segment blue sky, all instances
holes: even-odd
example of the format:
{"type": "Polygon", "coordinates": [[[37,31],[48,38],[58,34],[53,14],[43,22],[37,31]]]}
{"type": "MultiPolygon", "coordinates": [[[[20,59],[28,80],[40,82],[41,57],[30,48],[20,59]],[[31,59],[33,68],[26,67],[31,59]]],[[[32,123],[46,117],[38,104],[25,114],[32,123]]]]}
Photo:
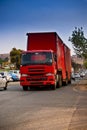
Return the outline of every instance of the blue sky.
{"type": "Polygon", "coordinates": [[[68,41],[69,36],[71,36],[72,32],[73,31],[75,27],[83,27],[83,29],[86,39],[87,37],[87,0],[0,0],[0,47],[0,54],[3,53],[9,53],[13,47],[17,47],[15,48],[20,49],[26,50],[27,37],[26,34],[28,32],[43,32],[56,31],[61,38],[71,49],[71,53],[73,54],[73,52],[71,42],[68,41]]]}

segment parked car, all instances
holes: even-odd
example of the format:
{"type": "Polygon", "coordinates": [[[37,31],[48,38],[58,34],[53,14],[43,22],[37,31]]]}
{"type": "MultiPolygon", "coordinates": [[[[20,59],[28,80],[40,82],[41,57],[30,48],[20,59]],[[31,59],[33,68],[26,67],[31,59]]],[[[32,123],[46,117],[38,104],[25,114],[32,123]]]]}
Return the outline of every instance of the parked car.
{"type": "Polygon", "coordinates": [[[83,72],[81,72],[80,75],[82,78],[85,77],[85,73],[83,72]]]}
{"type": "Polygon", "coordinates": [[[19,81],[19,79],[18,75],[17,75],[14,73],[9,72],[10,76],[11,76],[13,81],[19,81]]]}
{"type": "Polygon", "coordinates": [[[19,70],[10,70],[9,73],[14,74],[18,77],[19,81],[20,79],[20,74],[19,70]]]}
{"type": "Polygon", "coordinates": [[[73,72],[71,75],[72,80],[75,80],[75,77],[73,72]]]}
{"type": "Polygon", "coordinates": [[[78,73],[74,73],[74,77],[76,78],[80,78],[80,74],[78,73]]]}
{"type": "Polygon", "coordinates": [[[5,77],[0,74],[0,88],[3,88],[5,91],[7,88],[7,81],[5,77]]]}
{"type": "Polygon", "coordinates": [[[0,72],[1,75],[7,79],[7,82],[13,81],[12,76],[7,72],[0,72]]]}

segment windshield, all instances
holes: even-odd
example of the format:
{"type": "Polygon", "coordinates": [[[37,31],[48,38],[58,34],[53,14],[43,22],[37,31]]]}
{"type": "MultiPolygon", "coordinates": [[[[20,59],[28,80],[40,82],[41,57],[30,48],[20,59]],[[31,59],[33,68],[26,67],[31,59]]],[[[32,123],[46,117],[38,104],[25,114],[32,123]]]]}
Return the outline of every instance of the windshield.
{"type": "Polygon", "coordinates": [[[23,65],[33,65],[36,64],[34,65],[39,64],[44,64],[51,65],[52,63],[52,53],[50,52],[35,52],[33,53],[28,53],[22,54],[22,58],[21,63],[23,65]]]}

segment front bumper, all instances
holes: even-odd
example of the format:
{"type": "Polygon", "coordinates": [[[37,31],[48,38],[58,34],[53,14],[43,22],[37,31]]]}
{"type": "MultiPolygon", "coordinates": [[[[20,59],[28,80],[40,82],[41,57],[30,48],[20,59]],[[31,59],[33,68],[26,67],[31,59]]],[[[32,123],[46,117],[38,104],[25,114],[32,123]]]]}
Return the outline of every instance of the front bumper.
{"type": "Polygon", "coordinates": [[[20,85],[23,86],[40,86],[53,85],[55,84],[55,78],[52,76],[48,77],[43,77],[35,78],[25,77],[21,77],[20,80],[20,85]]]}

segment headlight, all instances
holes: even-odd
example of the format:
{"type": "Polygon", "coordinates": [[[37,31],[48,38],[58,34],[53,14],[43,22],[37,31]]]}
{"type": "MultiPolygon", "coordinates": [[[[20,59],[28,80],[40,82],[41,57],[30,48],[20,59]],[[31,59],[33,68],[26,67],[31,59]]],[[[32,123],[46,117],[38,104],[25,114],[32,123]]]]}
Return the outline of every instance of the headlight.
{"type": "Polygon", "coordinates": [[[46,76],[54,76],[54,74],[52,73],[47,73],[46,76]]]}
{"type": "Polygon", "coordinates": [[[28,74],[21,74],[21,76],[25,76],[24,77],[28,76],[28,74]]]}

